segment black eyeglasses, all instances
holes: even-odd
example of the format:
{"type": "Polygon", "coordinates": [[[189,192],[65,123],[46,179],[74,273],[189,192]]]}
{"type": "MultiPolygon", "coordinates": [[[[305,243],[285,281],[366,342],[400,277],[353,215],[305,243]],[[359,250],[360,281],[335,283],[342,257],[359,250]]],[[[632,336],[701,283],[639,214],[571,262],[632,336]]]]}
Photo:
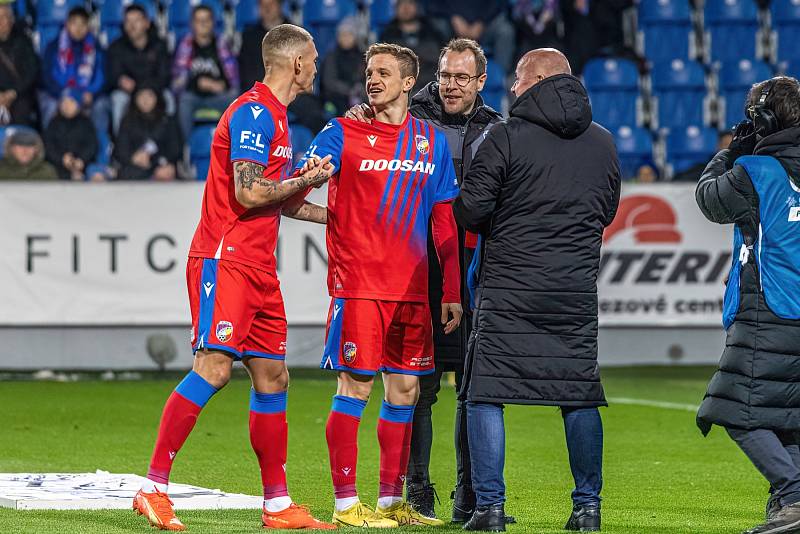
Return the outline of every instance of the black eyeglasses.
{"type": "Polygon", "coordinates": [[[481,77],[479,76],[471,76],[462,73],[454,74],[443,72],[437,72],[436,74],[438,81],[441,85],[448,85],[452,78],[458,86],[462,87],[466,87],[472,80],[481,77]]]}

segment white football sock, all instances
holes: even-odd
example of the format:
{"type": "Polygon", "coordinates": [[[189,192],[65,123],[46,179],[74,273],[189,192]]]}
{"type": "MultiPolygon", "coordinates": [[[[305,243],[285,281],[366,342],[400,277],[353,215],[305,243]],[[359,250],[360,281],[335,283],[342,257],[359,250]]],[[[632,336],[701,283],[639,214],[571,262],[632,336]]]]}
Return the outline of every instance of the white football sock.
{"type": "Polygon", "coordinates": [[[168,485],[166,484],[158,483],[146,478],[142,484],[141,490],[146,493],[153,493],[157,490],[163,493],[167,493],[168,489],[168,485]]]}
{"type": "Polygon", "coordinates": [[[268,512],[275,513],[280,512],[289,508],[292,503],[292,499],[288,496],[283,496],[267,499],[265,499],[264,503],[265,507],[268,512]]]}
{"type": "Polygon", "coordinates": [[[383,497],[378,497],[378,506],[381,508],[387,508],[398,502],[403,501],[403,498],[399,496],[387,496],[383,497]]]}
{"type": "Polygon", "coordinates": [[[341,498],[335,498],[335,507],[336,511],[341,512],[346,510],[355,504],[359,502],[359,496],[353,496],[355,497],[341,498]]]}

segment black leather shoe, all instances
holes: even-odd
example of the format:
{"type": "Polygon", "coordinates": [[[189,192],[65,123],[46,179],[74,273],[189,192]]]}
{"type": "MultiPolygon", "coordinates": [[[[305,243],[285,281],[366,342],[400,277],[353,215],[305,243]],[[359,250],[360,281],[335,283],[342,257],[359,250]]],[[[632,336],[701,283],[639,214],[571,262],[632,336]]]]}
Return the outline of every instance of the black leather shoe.
{"type": "Polygon", "coordinates": [[[767,502],[766,506],[766,510],[765,517],[766,521],[770,521],[778,512],[781,508],[780,502],[778,497],[772,494],[771,494],[767,502]]]}
{"type": "Polygon", "coordinates": [[[794,503],[780,508],[768,521],[745,532],[744,534],[795,534],[800,533],[800,503],[794,503]]]}
{"type": "Polygon", "coordinates": [[[469,520],[462,528],[466,531],[475,531],[504,532],[506,529],[506,518],[504,510],[504,505],[501,503],[485,507],[477,507],[469,520]]]}
{"type": "Polygon", "coordinates": [[[569,519],[565,526],[565,530],[585,532],[597,531],[601,531],[601,517],[599,505],[595,504],[591,505],[575,506],[569,519]]]}
{"type": "Polygon", "coordinates": [[[451,522],[458,524],[465,524],[472,516],[476,506],[476,497],[474,492],[471,487],[463,486],[457,486],[451,494],[453,501],[452,515],[451,522]]]}
{"type": "Polygon", "coordinates": [[[407,500],[417,512],[427,517],[436,518],[434,500],[439,501],[436,491],[433,484],[416,484],[412,483],[407,485],[407,500]]]}

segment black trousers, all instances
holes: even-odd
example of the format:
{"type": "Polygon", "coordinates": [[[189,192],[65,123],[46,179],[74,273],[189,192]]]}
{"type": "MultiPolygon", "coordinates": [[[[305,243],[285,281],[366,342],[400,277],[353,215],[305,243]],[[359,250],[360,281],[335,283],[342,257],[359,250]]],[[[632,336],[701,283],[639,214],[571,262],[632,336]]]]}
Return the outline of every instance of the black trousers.
{"type": "Polygon", "coordinates": [[[797,432],[783,432],[764,429],[746,430],[731,428],[726,428],[727,432],[766,479],[770,484],[770,491],[779,501],[782,506],[800,502],[800,438],[797,432]]]}
{"type": "MultiPolygon", "coordinates": [[[[432,415],[432,407],[438,400],[437,394],[440,390],[443,371],[438,368],[433,374],[420,376],[420,396],[415,409],[412,429],[411,448],[407,476],[407,484],[430,484],[429,468],[433,436],[432,415]]],[[[467,417],[466,402],[458,400],[456,408],[454,440],[456,456],[457,486],[471,487],[471,466],[467,433],[467,417]]],[[[460,391],[463,377],[463,368],[456,371],[456,390],[460,391]]]]}

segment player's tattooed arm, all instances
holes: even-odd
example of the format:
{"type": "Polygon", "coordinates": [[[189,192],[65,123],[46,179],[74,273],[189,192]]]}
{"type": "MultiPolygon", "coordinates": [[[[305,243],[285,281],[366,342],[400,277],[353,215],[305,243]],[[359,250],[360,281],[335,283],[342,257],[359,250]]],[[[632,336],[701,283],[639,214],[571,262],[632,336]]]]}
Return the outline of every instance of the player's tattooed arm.
{"type": "Polygon", "coordinates": [[[234,161],[234,171],[235,193],[237,201],[247,209],[281,203],[299,192],[311,187],[316,187],[326,182],[332,174],[333,166],[329,164],[330,156],[329,157],[309,161],[298,176],[281,182],[274,181],[264,176],[265,166],[249,161],[234,161]]]}
{"type": "Polygon", "coordinates": [[[312,222],[320,224],[327,224],[327,208],[323,206],[300,199],[300,202],[291,199],[284,204],[282,211],[283,215],[295,219],[312,222]]]}

